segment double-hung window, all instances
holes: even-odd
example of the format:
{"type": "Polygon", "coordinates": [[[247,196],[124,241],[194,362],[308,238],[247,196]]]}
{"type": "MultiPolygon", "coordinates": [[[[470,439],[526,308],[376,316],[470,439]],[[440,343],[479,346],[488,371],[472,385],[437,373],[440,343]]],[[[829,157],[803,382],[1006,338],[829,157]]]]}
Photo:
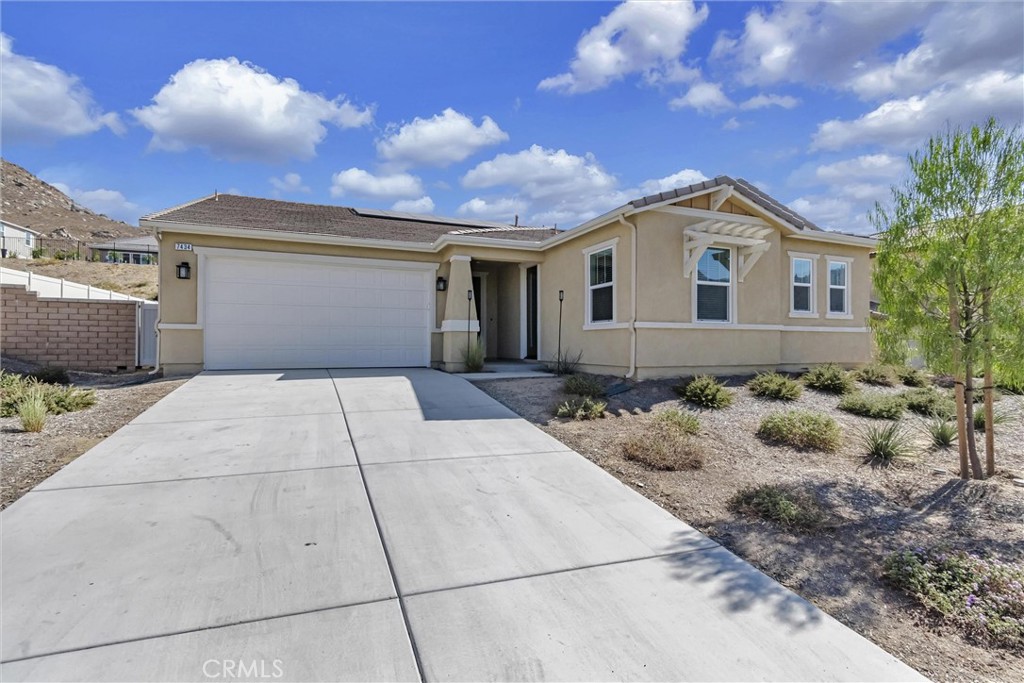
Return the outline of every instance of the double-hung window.
{"type": "Polygon", "coordinates": [[[587,323],[592,324],[610,323],[614,321],[614,245],[587,253],[587,323]]]}
{"type": "Polygon", "coordinates": [[[849,261],[828,260],[828,315],[835,317],[845,317],[850,315],[850,300],[849,261]]]}
{"type": "Polygon", "coordinates": [[[791,299],[790,316],[809,316],[815,313],[814,281],[814,263],[813,258],[793,256],[791,260],[791,299]]]}
{"type": "Polygon", "coordinates": [[[708,247],[699,259],[696,270],[696,322],[732,322],[731,302],[732,284],[731,252],[730,248],[708,247]]]}

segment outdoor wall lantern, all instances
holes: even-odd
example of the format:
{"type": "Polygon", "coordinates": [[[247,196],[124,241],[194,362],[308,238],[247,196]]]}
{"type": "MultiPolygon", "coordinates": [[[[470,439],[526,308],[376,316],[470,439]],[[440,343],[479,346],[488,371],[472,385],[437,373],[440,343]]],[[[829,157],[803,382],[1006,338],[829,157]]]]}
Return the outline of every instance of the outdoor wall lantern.
{"type": "Polygon", "coordinates": [[[436,291],[441,292],[446,291],[447,287],[447,280],[442,276],[438,276],[436,282],[436,291]]]}
{"type": "Polygon", "coordinates": [[[188,262],[182,261],[176,268],[176,275],[178,279],[188,280],[191,276],[191,267],[188,262]]]}

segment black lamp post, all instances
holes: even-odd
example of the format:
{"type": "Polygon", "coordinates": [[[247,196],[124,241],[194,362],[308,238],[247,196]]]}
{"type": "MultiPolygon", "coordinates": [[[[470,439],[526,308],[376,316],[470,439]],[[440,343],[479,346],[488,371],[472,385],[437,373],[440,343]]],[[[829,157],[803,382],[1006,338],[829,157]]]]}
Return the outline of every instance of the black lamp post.
{"type": "Polygon", "coordinates": [[[561,352],[561,338],[562,316],[562,312],[564,297],[564,290],[559,290],[558,294],[559,302],[559,313],[558,336],[558,348],[556,361],[560,366],[562,357],[561,352]]]}
{"type": "Polygon", "coordinates": [[[471,315],[473,295],[473,289],[471,288],[467,290],[467,345],[467,354],[469,354],[471,335],[471,315]]]}

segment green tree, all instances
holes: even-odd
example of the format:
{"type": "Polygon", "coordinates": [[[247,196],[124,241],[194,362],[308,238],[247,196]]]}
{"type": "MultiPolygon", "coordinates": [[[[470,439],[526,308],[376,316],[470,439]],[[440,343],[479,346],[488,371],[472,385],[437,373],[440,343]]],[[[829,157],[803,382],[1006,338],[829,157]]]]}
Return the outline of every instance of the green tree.
{"type": "Polygon", "coordinates": [[[909,156],[909,175],[902,185],[893,187],[891,209],[877,205],[871,220],[881,234],[874,275],[882,312],[887,316],[878,337],[884,356],[905,355],[908,342],[914,340],[932,370],[952,374],[956,388],[961,477],[983,478],[995,472],[994,440],[991,427],[986,430],[986,467],[981,466],[973,418],[976,373],[984,372],[986,424],[992,425],[992,380],[996,373],[1005,381],[1018,382],[1024,377],[1024,139],[1019,128],[1007,129],[992,119],[967,131],[957,128],[931,138],[926,149],[909,156]]]}

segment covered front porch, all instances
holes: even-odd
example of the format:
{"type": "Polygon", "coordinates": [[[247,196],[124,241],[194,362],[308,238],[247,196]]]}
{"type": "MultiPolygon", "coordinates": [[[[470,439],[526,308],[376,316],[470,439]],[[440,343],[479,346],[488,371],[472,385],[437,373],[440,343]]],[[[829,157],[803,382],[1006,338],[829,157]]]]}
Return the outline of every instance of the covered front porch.
{"type": "Polygon", "coordinates": [[[450,257],[447,267],[439,271],[439,287],[445,287],[439,332],[442,336],[442,369],[451,372],[465,371],[464,355],[469,344],[478,343],[482,345],[488,366],[496,366],[504,362],[500,371],[509,372],[522,368],[533,370],[536,364],[523,363],[540,359],[540,336],[538,306],[540,267],[539,262],[505,261],[494,259],[478,259],[462,255],[450,257]]]}

